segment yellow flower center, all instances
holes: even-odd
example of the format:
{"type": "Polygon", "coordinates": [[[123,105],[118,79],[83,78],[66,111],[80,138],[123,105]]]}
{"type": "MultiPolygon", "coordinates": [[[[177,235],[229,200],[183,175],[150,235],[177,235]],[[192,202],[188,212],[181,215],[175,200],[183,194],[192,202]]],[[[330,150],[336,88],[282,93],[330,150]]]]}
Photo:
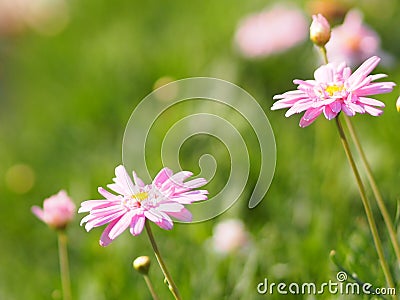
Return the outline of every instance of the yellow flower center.
{"type": "Polygon", "coordinates": [[[131,196],[133,200],[134,199],[135,199],[140,202],[148,198],[148,193],[146,192],[140,192],[131,196]]]}
{"type": "Polygon", "coordinates": [[[328,86],[325,90],[329,95],[330,96],[332,96],[338,92],[340,92],[344,90],[344,86],[342,84],[341,86],[335,85],[330,85],[332,86],[328,86]]]}

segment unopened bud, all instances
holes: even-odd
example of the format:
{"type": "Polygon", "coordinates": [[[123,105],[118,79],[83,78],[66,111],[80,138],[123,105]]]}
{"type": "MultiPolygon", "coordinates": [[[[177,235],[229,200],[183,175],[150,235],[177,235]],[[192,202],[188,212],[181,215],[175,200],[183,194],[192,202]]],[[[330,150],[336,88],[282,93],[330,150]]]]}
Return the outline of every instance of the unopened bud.
{"type": "Polygon", "coordinates": [[[400,112],[400,96],[399,96],[396,103],[396,107],[398,112],[400,112]]]}
{"type": "Polygon", "coordinates": [[[310,38],[313,43],[318,46],[321,47],[325,46],[326,43],[330,40],[331,34],[331,30],[329,22],[326,19],[323,15],[319,14],[318,15],[314,15],[312,16],[313,20],[311,25],[310,28],[310,38]]]}
{"type": "Polygon", "coordinates": [[[149,257],[147,256],[139,256],[141,257],[137,257],[133,262],[133,266],[135,270],[144,275],[147,275],[149,271],[150,265],[151,262],[149,257]]]}

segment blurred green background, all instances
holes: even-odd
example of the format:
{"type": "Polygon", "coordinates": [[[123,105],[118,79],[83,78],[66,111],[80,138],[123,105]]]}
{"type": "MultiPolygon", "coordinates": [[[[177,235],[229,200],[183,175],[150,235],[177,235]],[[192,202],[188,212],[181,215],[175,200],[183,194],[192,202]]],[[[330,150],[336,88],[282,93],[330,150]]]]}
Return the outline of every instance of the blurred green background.
{"type": "MultiPolygon", "coordinates": [[[[0,206],[0,299],[61,299],[56,235],[30,212],[31,205],[42,205],[42,200],[65,188],[77,205],[84,200],[99,198],[97,187],[110,183],[115,166],[121,163],[122,138],[126,124],[134,108],[154,87],[161,77],[177,79],[196,76],[216,77],[236,83],[256,98],[268,116],[275,133],[277,149],[277,163],[275,177],[265,199],[254,210],[247,209],[247,198],[257,177],[258,165],[252,165],[250,182],[243,196],[231,210],[213,220],[189,225],[177,224],[170,233],[154,227],[156,239],[184,299],[262,299],[268,296],[257,294],[257,284],[267,278],[272,281],[320,283],[335,279],[337,269],[329,258],[329,252],[336,248],[341,263],[362,279],[379,287],[385,284],[374,249],[361,202],[333,123],[321,118],[305,130],[298,127],[299,115],[286,119],[283,111],[271,112],[272,96],[294,88],[293,78],[309,78],[320,60],[313,46],[306,40],[288,51],[268,57],[252,60],[243,58],[234,47],[234,34],[240,20],[247,15],[261,10],[273,2],[256,0],[235,2],[225,0],[215,1],[81,1],[69,0],[60,6],[64,11],[40,28],[24,24],[13,30],[3,30],[0,39],[0,206]],[[210,241],[215,223],[230,217],[242,219],[251,237],[251,245],[244,250],[224,255],[215,253],[210,241]]],[[[80,214],[69,227],[69,243],[73,299],[151,299],[143,280],[131,267],[132,260],[139,255],[153,255],[146,234],[133,238],[126,232],[105,249],[98,245],[101,227],[88,233],[79,226],[80,214]]],[[[356,116],[354,121],[388,207],[394,218],[399,198],[400,160],[398,155],[400,116],[395,107],[398,91],[397,87],[392,94],[375,97],[387,103],[382,117],[356,116]]],[[[400,82],[400,31],[398,21],[400,6],[395,0],[345,2],[349,7],[356,6],[364,13],[365,21],[380,35],[383,49],[393,57],[392,63],[376,70],[389,74],[389,81],[400,82]]],[[[204,151],[216,151],[220,170],[208,188],[222,186],[226,178],[228,155],[221,145],[206,141],[185,146],[181,159],[197,173],[197,162],[184,156],[204,146],[204,151]]],[[[161,299],[171,299],[155,261],[150,273],[161,299]]],[[[378,210],[374,209],[387,255],[399,280],[400,276],[378,210]]],[[[298,0],[299,7],[310,20],[313,4],[298,0]]],[[[318,299],[337,299],[339,295],[322,295],[318,299]]],[[[280,295],[270,295],[271,299],[280,299],[280,295]]],[[[313,299],[306,296],[296,296],[300,299],[313,299]]]]}

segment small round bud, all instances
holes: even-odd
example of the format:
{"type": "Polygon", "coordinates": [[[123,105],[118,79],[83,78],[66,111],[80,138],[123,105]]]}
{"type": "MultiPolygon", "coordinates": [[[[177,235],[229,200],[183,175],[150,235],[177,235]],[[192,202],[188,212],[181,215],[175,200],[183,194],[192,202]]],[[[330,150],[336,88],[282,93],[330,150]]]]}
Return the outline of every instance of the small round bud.
{"type": "Polygon", "coordinates": [[[137,257],[133,262],[133,268],[143,275],[147,275],[149,271],[150,265],[151,262],[149,257],[147,256],[139,256],[141,257],[137,257]]]}
{"type": "Polygon", "coordinates": [[[320,47],[323,47],[330,40],[331,34],[331,30],[329,22],[327,21],[325,17],[320,14],[312,16],[313,20],[311,25],[310,28],[310,40],[316,45],[320,47]]]}
{"type": "Polygon", "coordinates": [[[396,107],[398,112],[400,112],[400,96],[399,96],[396,103],[396,107]]]}

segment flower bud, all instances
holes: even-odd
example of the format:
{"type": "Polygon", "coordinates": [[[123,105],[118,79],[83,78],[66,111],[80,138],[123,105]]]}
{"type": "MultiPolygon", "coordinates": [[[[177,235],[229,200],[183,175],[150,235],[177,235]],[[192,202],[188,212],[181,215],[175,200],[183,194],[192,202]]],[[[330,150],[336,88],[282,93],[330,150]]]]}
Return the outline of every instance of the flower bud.
{"type": "Polygon", "coordinates": [[[75,214],[76,208],[74,203],[63,189],[60,192],[44,200],[43,209],[37,206],[32,206],[32,212],[41,220],[48,225],[53,228],[62,230],[68,225],[73,218],[75,214]]]}
{"type": "Polygon", "coordinates": [[[400,112],[400,96],[399,96],[396,103],[396,107],[398,112],[400,112]]]}
{"type": "Polygon", "coordinates": [[[325,46],[326,43],[330,40],[331,34],[331,29],[329,23],[326,19],[325,17],[320,14],[312,16],[313,20],[311,25],[310,28],[310,38],[313,43],[318,46],[321,47],[325,46]]]}
{"type": "Polygon", "coordinates": [[[133,262],[133,268],[137,271],[143,275],[147,275],[148,274],[151,262],[149,257],[147,256],[139,256],[141,257],[137,257],[133,262]]]}

